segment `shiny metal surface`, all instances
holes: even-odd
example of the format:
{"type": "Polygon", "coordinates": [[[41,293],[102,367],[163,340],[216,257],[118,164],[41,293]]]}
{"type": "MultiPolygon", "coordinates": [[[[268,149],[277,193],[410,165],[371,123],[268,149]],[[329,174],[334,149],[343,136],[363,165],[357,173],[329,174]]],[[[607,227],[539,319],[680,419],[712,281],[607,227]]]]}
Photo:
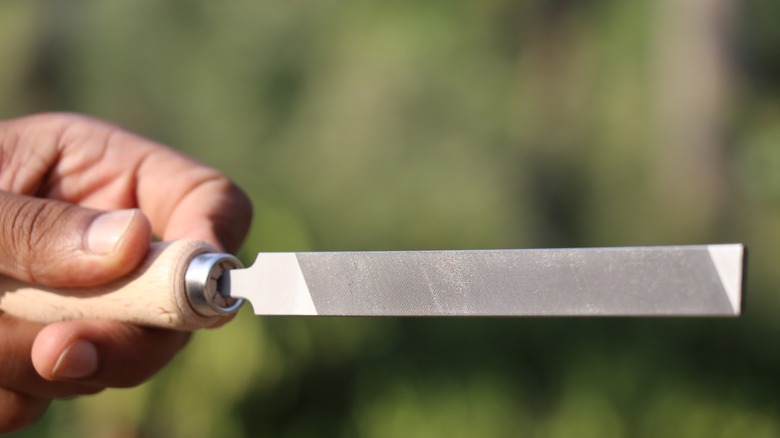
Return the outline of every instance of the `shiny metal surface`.
{"type": "Polygon", "coordinates": [[[737,316],[741,311],[741,292],[744,248],[740,244],[695,246],[461,251],[261,253],[253,267],[228,271],[231,296],[248,298],[257,314],[383,316],[737,316]]]}
{"type": "Polygon", "coordinates": [[[195,311],[204,316],[216,316],[234,313],[244,304],[242,299],[233,298],[226,294],[220,293],[220,280],[226,270],[242,268],[242,263],[232,255],[220,253],[206,253],[194,257],[190,263],[185,274],[185,286],[188,300],[195,311]]]}

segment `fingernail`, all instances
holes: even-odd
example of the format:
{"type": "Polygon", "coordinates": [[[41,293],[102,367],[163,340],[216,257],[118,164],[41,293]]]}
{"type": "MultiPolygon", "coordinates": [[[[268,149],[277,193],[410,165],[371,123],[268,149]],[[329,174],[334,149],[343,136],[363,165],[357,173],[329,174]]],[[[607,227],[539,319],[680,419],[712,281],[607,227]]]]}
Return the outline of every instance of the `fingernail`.
{"type": "Polygon", "coordinates": [[[88,250],[96,254],[103,255],[110,254],[116,247],[128,229],[138,211],[135,210],[119,210],[102,214],[95,218],[89,228],[86,240],[88,250]]]}
{"type": "Polygon", "coordinates": [[[90,342],[82,340],[76,340],[62,352],[53,368],[52,373],[53,377],[63,379],[80,379],[88,377],[92,375],[97,371],[98,361],[98,356],[96,347],[90,342]]]}

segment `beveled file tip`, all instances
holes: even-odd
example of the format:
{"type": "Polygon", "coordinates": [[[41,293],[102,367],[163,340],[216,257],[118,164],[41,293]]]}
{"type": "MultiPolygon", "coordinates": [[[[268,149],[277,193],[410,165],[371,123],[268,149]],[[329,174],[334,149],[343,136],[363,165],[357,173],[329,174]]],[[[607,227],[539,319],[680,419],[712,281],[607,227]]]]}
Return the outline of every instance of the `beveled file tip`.
{"type": "Polygon", "coordinates": [[[708,245],[707,248],[726,294],[733,309],[736,316],[741,314],[744,255],[744,246],[741,244],[719,244],[717,245],[708,245]]]}

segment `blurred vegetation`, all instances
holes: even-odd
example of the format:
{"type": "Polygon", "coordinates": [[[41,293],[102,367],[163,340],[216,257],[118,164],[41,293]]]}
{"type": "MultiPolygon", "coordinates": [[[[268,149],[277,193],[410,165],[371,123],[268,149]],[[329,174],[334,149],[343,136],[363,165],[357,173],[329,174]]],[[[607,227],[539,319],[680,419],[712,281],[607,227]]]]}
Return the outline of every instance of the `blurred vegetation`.
{"type": "Polygon", "coordinates": [[[208,437],[277,436],[412,437],[533,436],[556,437],[780,437],[780,344],[780,271],[776,267],[780,235],[780,4],[772,0],[690,2],[597,0],[373,1],[302,0],[287,2],[179,0],[91,1],[0,1],[0,118],[53,110],[77,111],[105,118],[180,149],[230,174],[254,199],[258,215],[242,256],[249,262],[253,251],[587,246],[745,242],[750,250],[749,285],[744,317],[737,319],[362,319],[254,318],[246,308],[236,321],[218,330],[201,332],[169,368],[141,387],[56,403],[41,423],[19,436],[208,437]]]}

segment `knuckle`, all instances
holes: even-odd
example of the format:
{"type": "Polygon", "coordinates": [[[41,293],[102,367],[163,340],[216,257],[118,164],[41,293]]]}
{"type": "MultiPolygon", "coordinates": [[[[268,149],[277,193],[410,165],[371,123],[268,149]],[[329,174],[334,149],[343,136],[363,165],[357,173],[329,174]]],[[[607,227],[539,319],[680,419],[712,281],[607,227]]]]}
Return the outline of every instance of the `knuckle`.
{"type": "Polygon", "coordinates": [[[15,256],[16,272],[28,281],[35,282],[40,268],[44,265],[41,261],[50,250],[51,242],[57,241],[56,231],[61,219],[71,207],[66,204],[50,201],[44,201],[32,198],[19,197],[15,208],[5,208],[2,220],[7,225],[3,227],[5,234],[4,244],[9,246],[6,252],[15,256]]]}
{"type": "Polygon", "coordinates": [[[67,124],[58,117],[52,117],[44,114],[23,117],[0,122],[0,189],[15,193],[32,195],[40,188],[40,183],[47,175],[55,164],[58,157],[57,149],[62,134],[67,124]]]}

